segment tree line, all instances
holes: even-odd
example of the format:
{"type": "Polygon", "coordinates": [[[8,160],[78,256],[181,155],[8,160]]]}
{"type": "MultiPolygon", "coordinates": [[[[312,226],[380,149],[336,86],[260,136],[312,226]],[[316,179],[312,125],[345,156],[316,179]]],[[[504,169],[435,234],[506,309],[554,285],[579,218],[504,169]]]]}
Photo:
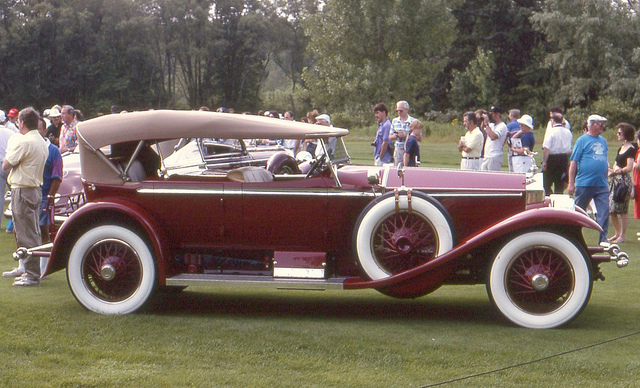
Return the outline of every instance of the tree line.
{"type": "Polygon", "coordinates": [[[562,106],[578,118],[593,109],[616,120],[640,124],[640,6],[636,0],[211,0],[0,0],[0,96],[3,108],[32,105],[40,109],[59,103],[75,105],[91,116],[115,104],[130,110],[156,108],[194,109],[204,105],[233,107],[236,112],[262,109],[295,110],[299,115],[313,108],[331,113],[337,123],[348,127],[371,121],[371,106],[380,101],[391,104],[400,99],[411,102],[413,115],[448,122],[467,109],[500,105],[505,109],[518,108],[543,119],[550,106],[562,106]]]}

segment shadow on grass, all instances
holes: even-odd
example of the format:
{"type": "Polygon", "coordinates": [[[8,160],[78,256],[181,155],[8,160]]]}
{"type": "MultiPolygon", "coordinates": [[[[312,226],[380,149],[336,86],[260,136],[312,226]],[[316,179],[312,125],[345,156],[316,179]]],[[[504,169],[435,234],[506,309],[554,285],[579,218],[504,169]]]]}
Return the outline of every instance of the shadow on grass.
{"type": "Polygon", "coordinates": [[[395,320],[423,322],[428,321],[439,321],[491,323],[506,323],[488,300],[473,300],[445,302],[438,300],[430,300],[428,296],[410,300],[399,300],[381,295],[369,294],[365,296],[360,295],[351,299],[344,296],[333,298],[329,295],[306,294],[308,298],[294,291],[295,295],[287,295],[288,290],[266,294],[238,295],[194,292],[186,290],[180,293],[162,294],[157,297],[144,312],[150,314],[175,315],[219,315],[240,316],[249,318],[262,317],[293,317],[301,319],[328,318],[326,317],[349,320],[356,319],[395,320]]]}

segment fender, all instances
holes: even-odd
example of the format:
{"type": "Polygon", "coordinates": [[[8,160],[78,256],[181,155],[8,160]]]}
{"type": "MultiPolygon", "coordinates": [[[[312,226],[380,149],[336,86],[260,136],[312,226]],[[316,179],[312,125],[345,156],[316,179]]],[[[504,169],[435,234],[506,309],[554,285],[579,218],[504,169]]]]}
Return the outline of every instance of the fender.
{"type": "Polygon", "coordinates": [[[72,213],[68,220],[63,223],[56,236],[51,253],[51,257],[47,266],[45,273],[46,275],[66,267],[66,263],[63,259],[70,248],[70,236],[75,232],[77,228],[76,224],[83,224],[86,219],[96,212],[108,212],[108,214],[121,214],[133,220],[143,227],[152,244],[158,272],[158,285],[165,285],[166,272],[165,271],[165,262],[164,258],[168,256],[168,249],[165,236],[157,222],[143,209],[137,205],[130,202],[119,199],[109,199],[109,202],[98,202],[88,203],[72,213]]]}
{"type": "Polygon", "coordinates": [[[457,260],[488,241],[494,241],[501,236],[509,234],[519,230],[548,226],[562,226],[584,228],[590,228],[598,231],[602,231],[601,227],[594,221],[583,213],[576,211],[551,208],[550,207],[527,210],[510,217],[462,241],[454,248],[430,261],[412,269],[380,280],[372,281],[348,280],[344,285],[344,289],[379,288],[386,288],[392,286],[396,286],[400,283],[414,283],[434,271],[457,260]]]}

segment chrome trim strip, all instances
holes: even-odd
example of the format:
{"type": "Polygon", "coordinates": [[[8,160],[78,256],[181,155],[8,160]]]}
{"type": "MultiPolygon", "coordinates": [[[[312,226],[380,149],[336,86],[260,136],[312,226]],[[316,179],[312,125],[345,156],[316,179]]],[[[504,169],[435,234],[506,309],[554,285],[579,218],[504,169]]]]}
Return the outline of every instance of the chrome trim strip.
{"type": "MultiPolygon", "coordinates": [[[[304,191],[297,189],[293,190],[285,189],[250,189],[244,190],[240,189],[206,188],[140,188],[136,190],[140,194],[175,195],[186,195],[247,196],[294,196],[311,197],[315,196],[332,197],[376,197],[377,193],[371,192],[349,191],[334,190],[312,189],[304,191]]],[[[480,193],[458,192],[425,192],[429,195],[436,198],[453,198],[457,197],[490,198],[502,197],[503,198],[518,198],[524,196],[524,192],[490,192],[480,193]]]]}
{"type": "Polygon", "coordinates": [[[244,287],[276,289],[303,290],[322,290],[333,289],[342,290],[346,278],[318,279],[298,279],[274,278],[270,276],[228,275],[198,274],[180,274],[166,279],[166,284],[170,286],[207,286],[211,285],[220,286],[244,287]]]}

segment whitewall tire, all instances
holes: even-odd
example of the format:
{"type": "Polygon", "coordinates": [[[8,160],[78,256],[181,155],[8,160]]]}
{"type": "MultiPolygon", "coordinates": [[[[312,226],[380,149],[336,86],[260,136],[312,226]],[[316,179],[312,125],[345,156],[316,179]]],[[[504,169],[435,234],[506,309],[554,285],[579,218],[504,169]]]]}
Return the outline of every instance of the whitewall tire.
{"type": "Polygon", "coordinates": [[[592,288],[591,271],[584,250],[569,239],[555,233],[538,231],[522,234],[509,241],[499,252],[491,265],[487,288],[492,302],[505,317],[516,325],[529,328],[544,329],[559,327],[571,321],[582,311],[588,302],[592,288]]]}
{"type": "Polygon", "coordinates": [[[98,313],[110,315],[131,313],[143,306],[153,292],[156,281],[156,271],[153,257],[146,243],[134,232],[124,227],[113,225],[103,225],[91,229],[82,235],[76,242],[70,254],[67,269],[67,276],[70,288],[75,298],[87,309],[98,313]]]}
{"type": "Polygon", "coordinates": [[[401,194],[398,199],[398,207],[393,193],[385,195],[378,201],[372,203],[365,208],[357,221],[354,237],[355,250],[361,267],[370,279],[376,280],[385,278],[419,266],[452,249],[454,242],[454,237],[450,222],[445,209],[433,199],[419,192],[413,192],[411,196],[411,212],[409,212],[409,200],[406,194],[401,194]]]}

